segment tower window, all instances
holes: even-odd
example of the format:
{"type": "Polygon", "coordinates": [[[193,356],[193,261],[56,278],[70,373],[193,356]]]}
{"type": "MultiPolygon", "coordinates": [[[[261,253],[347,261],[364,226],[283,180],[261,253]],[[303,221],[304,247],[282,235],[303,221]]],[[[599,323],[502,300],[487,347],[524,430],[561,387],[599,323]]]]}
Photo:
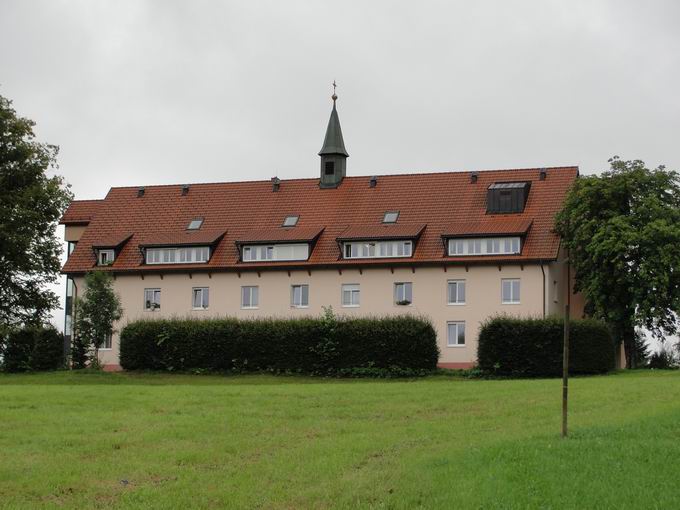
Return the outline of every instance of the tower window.
{"type": "Polygon", "coordinates": [[[334,163],[333,161],[329,161],[325,163],[325,167],[324,171],[325,175],[334,175],[334,163]]]}

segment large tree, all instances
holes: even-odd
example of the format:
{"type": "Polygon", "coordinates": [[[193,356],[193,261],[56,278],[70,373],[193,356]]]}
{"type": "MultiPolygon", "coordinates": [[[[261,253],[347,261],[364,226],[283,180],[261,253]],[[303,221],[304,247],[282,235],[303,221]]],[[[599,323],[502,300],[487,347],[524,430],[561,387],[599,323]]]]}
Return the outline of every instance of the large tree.
{"type": "Polygon", "coordinates": [[[33,130],[34,121],[17,116],[10,100],[0,96],[0,325],[33,324],[43,322],[48,316],[50,311],[58,306],[58,297],[46,287],[57,280],[60,267],[61,242],[56,237],[56,223],[73,197],[60,176],[50,175],[57,168],[56,159],[58,147],[36,141],[33,130]]]}
{"type": "Polygon", "coordinates": [[[588,312],[610,324],[616,336],[624,341],[629,366],[636,366],[635,327],[644,327],[660,338],[677,333],[680,307],[680,176],[676,172],[666,170],[663,166],[649,170],[642,161],[624,161],[616,157],[609,160],[612,168],[600,175],[579,177],[573,186],[557,219],[557,228],[569,253],[569,260],[575,271],[575,290],[583,292],[586,298],[588,312]]]}

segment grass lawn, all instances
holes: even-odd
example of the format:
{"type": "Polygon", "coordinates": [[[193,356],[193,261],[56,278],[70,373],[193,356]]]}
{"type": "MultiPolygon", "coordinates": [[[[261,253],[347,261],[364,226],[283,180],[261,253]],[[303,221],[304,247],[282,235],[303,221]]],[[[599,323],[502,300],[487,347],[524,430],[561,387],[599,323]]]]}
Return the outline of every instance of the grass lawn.
{"type": "Polygon", "coordinates": [[[561,380],[478,381],[439,376],[413,381],[334,380],[262,376],[221,377],[149,374],[69,373],[0,376],[0,508],[64,507],[183,508],[597,508],[680,508],[680,372],[638,372],[571,379],[571,438],[560,440],[561,380]]]}

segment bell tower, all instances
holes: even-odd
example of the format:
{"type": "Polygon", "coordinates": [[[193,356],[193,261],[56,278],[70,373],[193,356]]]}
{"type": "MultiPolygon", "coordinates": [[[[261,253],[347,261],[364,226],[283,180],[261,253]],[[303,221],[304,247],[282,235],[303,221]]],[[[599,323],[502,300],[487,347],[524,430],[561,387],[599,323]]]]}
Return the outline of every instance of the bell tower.
{"type": "Polygon", "coordinates": [[[336,106],[337,96],[335,92],[336,84],[333,82],[334,91],[332,96],[333,106],[328,124],[322,149],[319,153],[321,159],[320,164],[320,188],[335,188],[339,186],[346,174],[346,161],[349,156],[345,148],[340,124],[336,106]]]}

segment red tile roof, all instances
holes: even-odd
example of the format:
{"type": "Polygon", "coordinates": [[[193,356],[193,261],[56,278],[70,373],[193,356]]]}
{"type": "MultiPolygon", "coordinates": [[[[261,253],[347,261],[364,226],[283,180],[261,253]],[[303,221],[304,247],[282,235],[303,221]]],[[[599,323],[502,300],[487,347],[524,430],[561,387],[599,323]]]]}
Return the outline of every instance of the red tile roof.
{"type": "Polygon", "coordinates": [[[126,242],[131,238],[133,234],[128,232],[128,233],[117,234],[113,234],[106,238],[100,240],[92,245],[93,248],[98,249],[115,249],[117,248],[126,242]]]}
{"type": "Polygon", "coordinates": [[[490,215],[478,221],[462,222],[453,223],[443,228],[442,237],[477,237],[495,235],[522,235],[526,234],[531,226],[533,220],[529,218],[515,217],[515,215],[490,215]]]}
{"type": "Polygon", "coordinates": [[[69,206],[60,220],[60,224],[69,225],[87,225],[94,217],[96,213],[104,204],[104,200],[74,200],[69,206]]]}
{"type": "Polygon", "coordinates": [[[310,227],[278,227],[261,229],[245,232],[234,241],[238,244],[245,244],[249,243],[256,244],[264,244],[282,242],[312,242],[317,239],[324,229],[324,227],[312,226],[310,227]]]}
{"type": "Polygon", "coordinates": [[[408,224],[396,223],[394,224],[360,225],[347,227],[337,238],[339,241],[362,240],[395,239],[414,239],[420,236],[427,224],[408,224]]]}
{"type": "Polygon", "coordinates": [[[281,180],[279,191],[273,193],[270,181],[192,184],[187,195],[181,195],[182,185],[147,186],[143,197],[137,197],[137,187],[112,188],[104,200],[98,202],[96,212],[63,269],[67,273],[81,273],[90,270],[96,262],[91,247],[118,232],[133,232],[133,236],[124,246],[108,270],[134,271],[186,270],[186,266],[142,266],[138,247],[158,238],[171,239],[184,235],[189,221],[197,216],[205,218],[200,232],[227,232],[217,244],[209,263],[189,266],[195,269],[220,270],[237,270],[241,268],[330,267],[410,264],[480,263],[506,261],[521,262],[556,259],[560,241],[554,230],[554,217],[579,171],[576,167],[548,168],[546,180],[539,180],[540,169],[477,171],[478,182],[470,183],[470,172],[454,172],[379,176],[376,187],[369,187],[369,177],[346,177],[337,189],[319,189],[318,179],[281,180]],[[400,210],[397,227],[426,224],[412,257],[407,259],[341,259],[337,238],[352,227],[380,229],[385,211],[400,210]],[[256,231],[262,231],[264,238],[280,226],[287,215],[300,215],[296,229],[323,229],[308,261],[247,263],[239,262],[236,240],[252,239],[256,231]],[[532,223],[524,241],[522,254],[509,256],[445,257],[442,234],[451,232],[451,225],[470,224],[503,231],[516,230],[523,221],[532,223]],[[501,181],[531,181],[532,185],[524,211],[517,215],[486,215],[486,193],[489,185],[501,181]]]}
{"type": "Polygon", "coordinates": [[[187,230],[144,233],[139,235],[138,245],[145,247],[191,246],[197,246],[204,245],[211,246],[222,238],[227,232],[223,229],[201,229],[199,230],[187,230]]]}

